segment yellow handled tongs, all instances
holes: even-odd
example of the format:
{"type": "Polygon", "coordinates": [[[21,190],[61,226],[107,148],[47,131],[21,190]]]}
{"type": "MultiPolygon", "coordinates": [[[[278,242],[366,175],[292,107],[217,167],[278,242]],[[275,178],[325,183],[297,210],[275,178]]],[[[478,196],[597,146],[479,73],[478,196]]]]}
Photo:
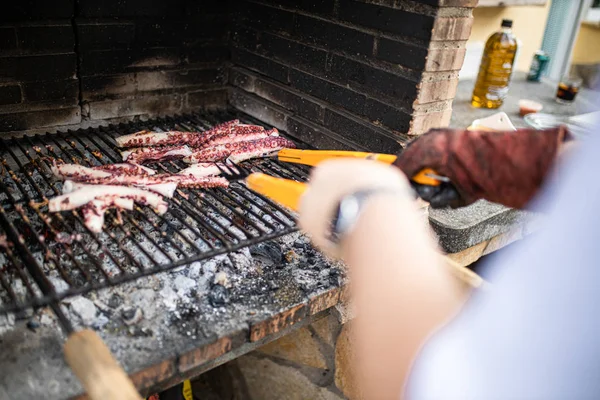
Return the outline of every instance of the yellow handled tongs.
{"type": "MultiPolygon", "coordinates": [[[[223,176],[230,181],[245,181],[247,187],[295,211],[299,211],[299,206],[300,200],[307,187],[306,183],[300,182],[293,180],[274,177],[263,173],[255,173],[241,166],[228,162],[222,164],[216,163],[223,176]]],[[[441,184],[439,179],[428,176],[424,169],[419,175],[423,175],[420,180],[428,182],[426,185],[432,185],[436,186],[441,184]]]]}
{"type": "MultiPolygon", "coordinates": [[[[278,151],[276,155],[279,161],[314,166],[325,160],[337,158],[357,158],[377,161],[388,164],[392,164],[397,159],[397,155],[352,151],[324,150],[311,150],[291,149],[288,148],[278,151]]],[[[438,174],[432,169],[427,168],[422,170],[410,179],[418,184],[430,186],[437,186],[444,182],[448,182],[449,179],[438,174]]]]}
{"type": "Polygon", "coordinates": [[[221,175],[230,181],[245,181],[247,187],[273,200],[278,203],[295,211],[299,211],[299,206],[300,200],[307,187],[306,183],[296,181],[288,179],[278,178],[262,173],[255,173],[241,166],[227,162],[223,164],[216,163],[216,165],[222,173],[221,175]]]}

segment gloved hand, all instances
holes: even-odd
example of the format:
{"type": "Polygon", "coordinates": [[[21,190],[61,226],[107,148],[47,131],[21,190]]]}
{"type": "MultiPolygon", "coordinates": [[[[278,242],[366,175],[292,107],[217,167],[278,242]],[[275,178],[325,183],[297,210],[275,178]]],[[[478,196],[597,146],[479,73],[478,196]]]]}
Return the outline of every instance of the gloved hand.
{"type": "Polygon", "coordinates": [[[390,166],[379,162],[355,159],[332,159],[321,163],[311,171],[310,183],[300,202],[299,218],[298,222],[303,231],[309,234],[313,243],[329,256],[340,258],[339,246],[329,240],[331,232],[331,225],[340,202],[344,196],[363,190],[379,188],[385,189],[386,195],[392,194],[398,197],[398,207],[410,207],[414,199],[408,180],[399,170],[390,166]]]}
{"type": "Polygon", "coordinates": [[[565,126],[544,130],[523,129],[515,131],[501,132],[472,131],[447,129],[434,129],[411,142],[398,156],[394,164],[410,178],[425,168],[433,169],[440,175],[448,177],[452,183],[445,183],[437,187],[413,185],[420,196],[434,208],[449,206],[454,208],[468,205],[479,199],[484,199],[515,208],[522,208],[532,199],[544,181],[564,141],[571,137],[565,126]]]}

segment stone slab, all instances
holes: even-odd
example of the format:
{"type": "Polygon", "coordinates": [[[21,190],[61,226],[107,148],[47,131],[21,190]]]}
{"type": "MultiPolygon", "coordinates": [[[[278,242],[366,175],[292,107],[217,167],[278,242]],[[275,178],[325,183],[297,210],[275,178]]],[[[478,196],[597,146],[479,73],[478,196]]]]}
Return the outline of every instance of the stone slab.
{"type": "Polygon", "coordinates": [[[512,209],[482,200],[469,206],[458,209],[429,209],[429,222],[443,250],[448,253],[457,253],[515,229],[523,229],[525,233],[532,230],[529,225],[535,223],[539,217],[530,212],[512,209]]]}

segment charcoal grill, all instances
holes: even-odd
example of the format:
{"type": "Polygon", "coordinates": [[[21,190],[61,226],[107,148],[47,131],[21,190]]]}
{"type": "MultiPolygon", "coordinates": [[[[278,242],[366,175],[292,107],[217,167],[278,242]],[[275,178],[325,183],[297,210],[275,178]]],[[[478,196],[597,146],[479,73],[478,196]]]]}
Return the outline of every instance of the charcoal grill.
{"type": "MultiPolygon", "coordinates": [[[[0,312],[21,312],[27,308],[50,305],[64,323],[69,324],[57,304],[61,299],[118,284],[151,274],[172,269],[222,254],[229,254],[241,248],[290,233],[297,229],[292,213],[239,183],[232,183],[229,188],[177,190],[166,214],[160,215],[148,207],[135,207],[134,211],[107,215],[104,232],[97,234],[87,229],[77,211],[49,214],[45,200],[61,193],[61,182],[54,178],[49,168],[49,157],[89,166],[121,161],[114,137],[144,129],[157,131],[176,130],[203,131],[218,123],[237,118],[248,123],[265,124],[237,111],[223,112],[206,112],[103,127],[9,139],[0,139],[3,166],[0,184],[0,226],[9,243],[0,271],[0,312]]],[[[246,162],[248,168],[275,176],[303,181],[307,176],[308,167],[281,163],[269,158],[246,162]]],[[[176,172],[186,167],[180,160],[148,164],[161,172],[176,172]]]]}

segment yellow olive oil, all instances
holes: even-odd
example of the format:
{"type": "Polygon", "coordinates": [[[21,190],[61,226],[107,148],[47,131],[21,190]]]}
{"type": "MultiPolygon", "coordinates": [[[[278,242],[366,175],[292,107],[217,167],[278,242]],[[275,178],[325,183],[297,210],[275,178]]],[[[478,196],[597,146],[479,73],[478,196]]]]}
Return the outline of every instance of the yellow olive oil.
{"type": "Polygon", "coordinates": [[[502,20],[502,29],[490,36],[486,43],[477,79],[473,93],[471,103],[474,107],[495,109],[501,106],[508,92],[510,80],[517,51],[518,46],[516,37],[512,34],[512,20],[502,20]]]}

